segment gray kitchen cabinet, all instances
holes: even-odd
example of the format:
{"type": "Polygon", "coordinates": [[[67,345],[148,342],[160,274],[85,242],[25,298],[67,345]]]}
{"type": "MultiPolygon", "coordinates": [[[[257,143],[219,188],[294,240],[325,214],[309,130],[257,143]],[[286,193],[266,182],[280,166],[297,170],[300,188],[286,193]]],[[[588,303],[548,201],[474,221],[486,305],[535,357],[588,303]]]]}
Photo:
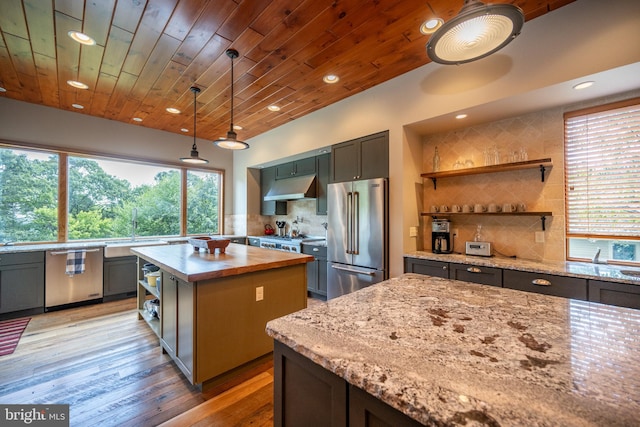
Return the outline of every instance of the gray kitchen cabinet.
{"type": "Polygon", "coordinates": [[[333,145],[331,148],[331,182],[341,182],[364,179],[379,178],[386,178],[389,174],[389,134],[387,130],[386,131],[333,145]]]}
{"type": "Polygon", "coordinates": [[[137,280],[138,276],[137,269],[137,256],[124,256],[126,257],[105,258],[103,266],[103,295],[105,301],[132,296],[137,292],[137,280]]]}
{"type": "Polygon", "coordinates": [[[342,378],[308,359],[278,341],[274,341],[274,425],[283,427],[296,426],[339,427],[375,427],[396,426],[417,427],[421,424],[359,388],[350,385],[342,378]]]}
{"type": "Polygon", "coordinates": [[[26,315],[44,313],[45,275],[45,260],[43,251],[0,254],[0,318],[18,317],[26,315]]]}
{"type": "Polygon", "coordinates": [[[316,215],[327,215],[327,187],[330,177],[330,154],[326,154],[320,155],[315,157],[316,164],[317,182],[316,197],[316,215]]]}
{"type": "Polygon", "coordinates": [[[421,259],[417,258],[405,257],[404,262],[404,273],[413,273],[444,278],[449,278],[449,263],[437,261],[421,259]]]}
{"type": "Polygon", "coordinates": [[[312,294],[326,297],[327,293],[327,250],[326,246],[310,245],[302,244],[302,253],[314,256],[314,261],[307,263],[307,290],[312,294]]]}
{"type": "Polygon", "coordinates": [[[276,179],[276,166],[272,167],[264,168],[260,171],[261,179],[261,215],[287,215],[287,203],[284,201],[264,201],[264,198],[272,186],[276,179]]]}
{"type": "Polygon", "coordinates": [[[502,287],[502,269],[497,268],[473,265],[451,263],[450,265],[449,278],[457,280],[494,286],[502,287]]]}
{"type": "Polygon", "coordinates": [[[316,173],[316,162],[315,157],[307,158],[295,161],[285,163],[275,166],[275,179],[283,179],[290,178],[295,176],[299,176],[308,175],[316,173]]]}
{"type": "Polygon", "coordinates": [[[640,309],[640,285],[627,284],[594,280],[588,280],[588,289],[589,301],[629,308],[640,309]]]}
{"type": "Polygon", "coordinates": [[[518,290],[581,300],[587,300],[587,280],[579,278],[553,275],[539,273],[510,270],[503,270],[503,287],[518,290]]]}
{"type": "Polygon", "coordinates": [[[258,238],[251,238],[251,237],[247,239],[249,247],[250,246],[254,246],[259,247],[260,245],[260,239],[258,238]]]}
{"type": "Polygon", "coordinates": [[[161,328],[161,341],[163,349],[169,354],[189,380],[193,383],[194,355],[194,287],[193,283],[182,280],[162,270],[161,293],[161,310],[160,314],[161,328]]]}

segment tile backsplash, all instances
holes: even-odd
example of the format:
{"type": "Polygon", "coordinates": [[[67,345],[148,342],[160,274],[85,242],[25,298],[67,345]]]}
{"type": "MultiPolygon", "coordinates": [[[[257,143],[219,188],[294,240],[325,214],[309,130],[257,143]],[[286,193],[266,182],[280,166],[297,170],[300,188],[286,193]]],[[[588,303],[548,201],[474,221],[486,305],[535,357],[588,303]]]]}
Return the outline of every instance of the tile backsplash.
{"type": "Polygon", "coordinates": [[[293,221],[297,219],[299,232],[305,235],[325,237],[325,229],[322,223],[327,223],[327,215],[316,215],[316,199],[302,199],[287,202],[287,215],[278,215],[270,217],[265,217],[266,223],[270,223],[276,229],[275,221],[287,221],[287,233],[290,232],[293,221]]]}
{"type": "MultiPolygon", "coordinates": [[[[475,204],[524,204],[527,211],[552,211],[552,217],[547,217],[544,243],[540,241],[542,226],[540,216],[482,216],[466,215],[450,216],[451,228],[459,231],[454,243],[454,251],[464,253],[466,241],[472,240],[478,225],[482,226],[483,240],[492,242],[495,254],[537,260],[564,260],[564,223],[563,118],[561,109],[551,109],[499,121],[427,136],[423,140],[423,167],[425,172],[433,172],[433,160],[436,146],[439,154],[441,171],[489,165],[495,163],[495,150],[499,155],[499,163],[519,161],[524,151],[528,160],[551,158],[554,166],[545,173],[545,182],[541,182],[540,171],[535,169],[490,173],[438,179],[436,190],[430,180],[424,179],[424,212],[430,212],[431,206],[475,204]]],[[[423,247],[431,251],[431,221],[427,217],[424,222],[425,229],[423,247]]]]}

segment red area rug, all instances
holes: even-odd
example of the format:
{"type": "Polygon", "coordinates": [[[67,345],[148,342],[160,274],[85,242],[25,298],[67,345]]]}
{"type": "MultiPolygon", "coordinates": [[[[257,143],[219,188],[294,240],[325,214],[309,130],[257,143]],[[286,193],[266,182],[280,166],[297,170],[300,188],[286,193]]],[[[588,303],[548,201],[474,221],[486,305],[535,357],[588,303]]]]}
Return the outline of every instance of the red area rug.
{"type": "Polygon", "coordinates": [[[31,318],[20,318],[22,319],[17,319],[0,322],[0,356],[10,354],[14,352],[23,333],[31,318]]]}

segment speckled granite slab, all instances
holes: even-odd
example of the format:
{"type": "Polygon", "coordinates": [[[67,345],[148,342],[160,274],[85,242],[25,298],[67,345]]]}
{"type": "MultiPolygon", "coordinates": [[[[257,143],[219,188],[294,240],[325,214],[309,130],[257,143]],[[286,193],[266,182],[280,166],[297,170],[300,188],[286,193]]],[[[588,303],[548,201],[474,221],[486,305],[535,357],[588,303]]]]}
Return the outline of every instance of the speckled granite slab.
{"type": "Polygon", "coordinates": [[[435,254],[424,251],[414,251],[403,255],[407,257],[436,261],[457,263],[531,272],[598,280],[629,284],[640,285],[640,276],[634,276],[626,275],[621,272],[625,270],[634,271],[640,274],[640,268],[608,264],[597,264],[582,262],[574,262],[570,261],[564,262],[540,262],[531,260],[495,257],[468,256],[460,254],[435,254]]]}
{"type": "Polygon", "coordinates": [[[419,275],[407,274],[269,322],[266,333],[299,353],[425,425],[508,426],[638,426],[640,417],[640,311],[419,275]]]}

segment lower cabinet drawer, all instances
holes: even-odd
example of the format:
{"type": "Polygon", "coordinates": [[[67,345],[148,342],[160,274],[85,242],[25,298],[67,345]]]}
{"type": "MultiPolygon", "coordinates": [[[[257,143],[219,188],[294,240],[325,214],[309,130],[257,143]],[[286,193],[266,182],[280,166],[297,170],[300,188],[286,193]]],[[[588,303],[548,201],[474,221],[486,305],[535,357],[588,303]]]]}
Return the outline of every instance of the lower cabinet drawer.
{"type": "Polygon", "coordinates": [[[504,270],[503,275],[503,287],[508,288],[537,293],[581,300],[587,300],[587,280],[578,278],[559,276],[537,273],[508,270],[504,270]]]}
{"type": "Polygon", "coordinates": [[[405,273],[412,273],[425,275],[444,278],[449,278],[449,264],[445,262],[405,257],[404,270],[405,273]]]}
{"type": "Polygon", "coordinates": [[[498,268],[463,264],[457,264],[451,263],[450,266],[449,278],[452,279],[475,283],[502,287],[502,269],[498,268]]]}
{"type": "Polygon", "coordinates": [[[636,285],[593,280],[589,280],[589,301],[636,309],[640,309],[640,286],[636,285]]]}

